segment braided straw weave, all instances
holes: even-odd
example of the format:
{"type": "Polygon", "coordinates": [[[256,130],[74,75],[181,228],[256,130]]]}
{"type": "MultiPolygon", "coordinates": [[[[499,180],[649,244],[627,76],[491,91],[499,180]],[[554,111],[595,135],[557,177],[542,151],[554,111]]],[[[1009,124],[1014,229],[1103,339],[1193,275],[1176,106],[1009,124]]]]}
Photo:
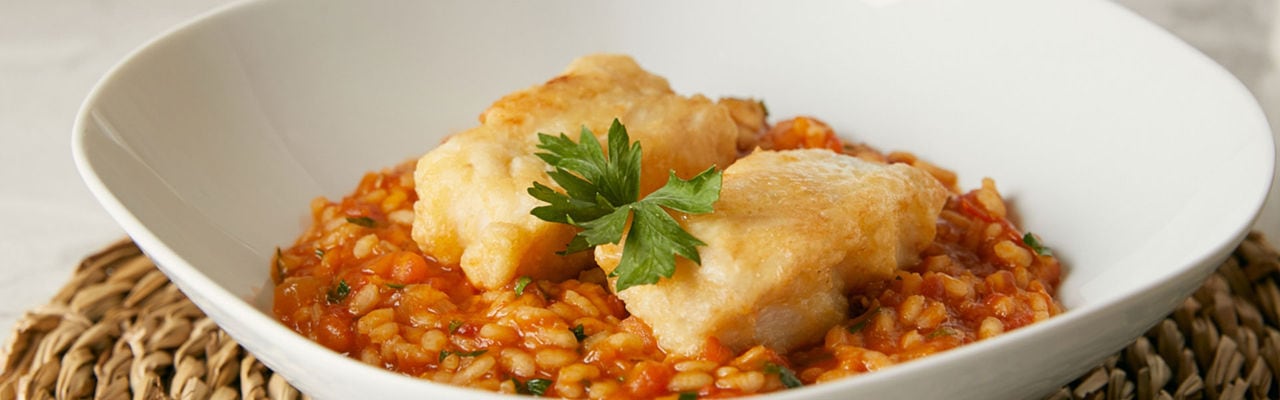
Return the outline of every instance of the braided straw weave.
{"type": "Polygon", "coordinates": [[[0,399],[190,399],[295,399],[303,396],[279,376],[272,373],[224,333],[176,288],[131,241],[122,241],[84,260],[68,284],[46,305],[30,311],[17,323],[16,330],[0,356],[0,399]]]}
{"type": "MultiPolygon", "coordinates": [[[[177,290],[130,241],[122,241],[84,260],[69,283],[46,305],[28,312],[19,323],[0,356],[0,400],[64,398],[139,399],[287,399],[308,398],[243,350],[177,290]]],[[[1251,234],[1190,299],[1146,334],[1090,372],[1051,395],[1048,399],[1264,399],[1280,397],[1280,284],[1280,256],[1260,234],[1251,234]]]]}

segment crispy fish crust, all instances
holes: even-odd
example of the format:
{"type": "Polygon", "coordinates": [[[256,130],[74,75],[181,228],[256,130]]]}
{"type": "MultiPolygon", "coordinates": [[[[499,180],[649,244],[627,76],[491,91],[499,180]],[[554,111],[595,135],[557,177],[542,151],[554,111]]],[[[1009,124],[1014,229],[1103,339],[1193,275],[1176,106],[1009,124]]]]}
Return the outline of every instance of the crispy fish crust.
{"type": "MultiPolygon", "coordinates": [[[[909,166],[878,164],[824,150],[795,150],[791,151],[758,151],[741,159],[724,171],[722,192],[711,214],[685,216],[683,224],[689,232],[708,244],[698,249],[703,265],[679,258],[674,276],[653,285],[634,286],[618,293],[632,314],[648,323],[663,350],[685,356],[697,356],[711,336],[737,353],[758,343],[783,352],[820,339],[828,329],[847,318],[847,293],[870,281],[890,279],[897,268],[917,263],[919,254],[934,238],[936,220],[946,200],[947,190],[927,173],[909,166]]],[[[607,273],[617,267],[623,246],[608,245],[596,247],[596,261],[607,273]]]]}
{"type": "Polygon", "coordinates": [[[565,256],[557,255],[577,232],[574,227],[539,220],[529,212],[540,203],[525,192],[534,180],[557,188],[545,172],[546,164],[535,156],[538,133],[567,134],[576,139],[582,126],[590,128],[602,142],[613,118],[625,124],[632,139],[643,146],[641,194],[646,194],[665,184],[669,170],[686,179],[713,165],[726,166],[735,160],[740,130],[727,107],[700,96],[684,97],[674,93],[665,79],[642,70],[629,56],[595,55],[574,60],[564,73],[543,84],[505,96],[480,115],[481,125],[453,136],[420,159],[414,176],[418,195],[412,236],[424,252],[447,264],[460,264],[472,284],[485,289],[499,288],[520,276],[550,279],[570,278],[591,262],[589,251],[565,256]]]}

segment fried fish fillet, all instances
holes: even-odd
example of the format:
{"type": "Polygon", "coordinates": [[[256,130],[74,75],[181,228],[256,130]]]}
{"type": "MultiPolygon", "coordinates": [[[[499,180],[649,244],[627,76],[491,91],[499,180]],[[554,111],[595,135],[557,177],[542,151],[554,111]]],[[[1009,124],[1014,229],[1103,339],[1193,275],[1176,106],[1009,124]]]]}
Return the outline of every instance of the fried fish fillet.
{"type": "MultiPolygon", "coordinates": [[[[702,265],[679,258],[674,276],[652,285],[634,286],[617,293],[631,313],[649,325],[663,350],[686,356],[698,356],[711,336],[735,352],[760,344],[783,352],[820,339],[828,329],[846,319],[848,292],[872,281],[892,278],[896,269],[918,262],[918,254],[933,241],[936,220],[948,195],[943,186],[927,173],[909,166],[873,163],[825,150],[794,150],[790,151],[758,151],[739,160],[724,171],[722,191],[712,213],[686,216],[683,223],[689,232],[707,244],[699,249],[702,265]]],[[[607,273],[617,267],[622,245],[597,246],[596,261],[607,273]]]]}
{"type": "Polygon", "coordinates": [[[589,251],[567,256],[557,255],[576,233],[575,227],[538,220],[529,211],[540,204],[525,191],[535,181],[557,188],[545,172],[546,164],[535,156],[538,133],[567,134],[576,139],[581,128],[588,127],[603,142],[610,124],[616,117],[626,126],[631,137],[643,147],[641,194],[646,194],[664,185],[670,170],[687,179],[713,165],[725,167],[735,160],[740,130],[727,107],[700,96],[683,97],[674,93],[664,78],[646,72],[628,56],[596,55],[575,59],[563,74],[541,85],[507,95],[496,102],[480,116],[481,125],[453,136],[420,159],[414,174],[418,196],[412,235],[423,251],[444,263],[460,265],[473,285],[488,289],[498,288],[521,276],[551,279],[571,277],[591,263],[589,251]]]}

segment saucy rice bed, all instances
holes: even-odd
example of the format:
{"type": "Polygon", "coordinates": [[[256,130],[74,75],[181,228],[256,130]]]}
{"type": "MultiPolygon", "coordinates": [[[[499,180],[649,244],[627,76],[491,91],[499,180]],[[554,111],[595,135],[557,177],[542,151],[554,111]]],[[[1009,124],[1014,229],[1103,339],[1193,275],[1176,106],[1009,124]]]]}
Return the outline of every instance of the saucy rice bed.
{"type": "Polygon", "coordinates": [[[1062,306],[1053,298],[1061,277],[1060,263],[1033,235],[1019,230],[1009,219],[1010,213],[991,179],[984,179],[981,188],[965,192],[956,187],[956,174],[904,152],[883,153],[865,144],[847,144],[817,119],[799,117],[772,125],[758,143],[763,149],[825,148],[872,162],[908,164],[928,172],[951,192],[936,222],[936,235],[915,265],[897,271],[892,279],[874,283],[850,295],[847,319],[810,346],[783,353],[759,345],[738,353],[712,342],[698,357],[668,356],[658,346],[647,324],[629,315],[599,268],[590,268],[574,279],[559,281],[521,279],[495,290],[476,289],[457,266],[442,264],[421,251],[411,236],[415,190],[413,161],[365,175],[352,193],[339,201],[317,198],[311,204],[312,224],[291,247],[279,249],[271,271],[275,284],[273,312],[282,323],[330,349],[388,370],[445,383],[507,393],[596,398],[696,398],[740,396],[814,384],[883,368],[991,337],[1059,314],[1062,306]]]}

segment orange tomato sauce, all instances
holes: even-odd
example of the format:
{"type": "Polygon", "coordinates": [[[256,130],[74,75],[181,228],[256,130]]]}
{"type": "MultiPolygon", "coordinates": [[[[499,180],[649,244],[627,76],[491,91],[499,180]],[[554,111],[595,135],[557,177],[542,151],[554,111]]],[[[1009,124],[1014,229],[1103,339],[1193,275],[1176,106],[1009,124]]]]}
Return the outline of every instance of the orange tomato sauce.
{"type": "Polygon", "coordinates": [[[736,354],[713,342],[704,354],[691,360],[667,355],[658,348],[647,325],[627,314],[624,304],[610,293],[598,267],[573,280],[514,282],[499,290],[482,291],[469,284],[459,267],[440,263],[420,251],[410,235],[415,197],[412,161],[366,175],[352,192],[337,202],[318,197],[311,205],[312,224],[291,246],[280,249],[271,269],[275,285],[273,312],[281,323],[328,348],[385,369],[430,380],[503,392],[589,398],[728,397],[782,390],[797,384],[810,385],[883,368],[1004,333],[1062,312],[1053,295],[1062,275],[1058,259],[1028,243],[1013,223],[992,180],[984,180],[983,187],[963,193],[956,188],[956,174],[902,152],[884,154],[864,144],[846,144],[817,119],[802,117],[776,124],[760,140],[762,148],[825,148],[876,162],[906,163],[928,171],[953,192],[937,223],[937,236],[916,265],[899,271],[895,277],[850,296],[849,319],[808,348],[783,354],[760,346],[736,354]]]}

